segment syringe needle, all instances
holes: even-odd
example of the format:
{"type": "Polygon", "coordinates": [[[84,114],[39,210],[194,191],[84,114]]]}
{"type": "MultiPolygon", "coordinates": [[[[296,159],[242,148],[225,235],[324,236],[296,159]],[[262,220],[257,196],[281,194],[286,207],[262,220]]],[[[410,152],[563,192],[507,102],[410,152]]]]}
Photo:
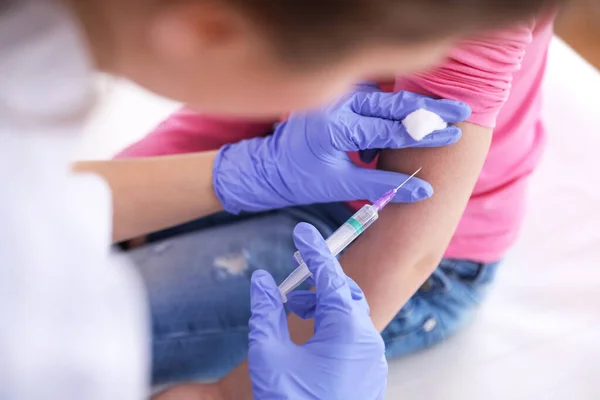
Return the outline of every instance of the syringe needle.
{"type": "Polygon", "coordinates": [[[423,167],[421,167],[417,170],[403,182],[397,187],[394,190],[394,192],[396,192],[408,182],[414,177],[421,171],[423,167]]]}

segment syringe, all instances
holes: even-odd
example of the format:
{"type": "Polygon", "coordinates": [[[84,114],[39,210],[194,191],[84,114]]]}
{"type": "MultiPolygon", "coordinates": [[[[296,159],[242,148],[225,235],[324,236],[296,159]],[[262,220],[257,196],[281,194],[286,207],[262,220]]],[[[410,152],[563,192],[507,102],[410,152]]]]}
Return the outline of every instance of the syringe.
{"type": "MultiPolygon", "coordinates": [[[[330,236],[325,240],[331,252],[336,256],[340,253],[356,239],[360,234],[377,220],[379,212],[393,199],[399,189],[414,177],[423,168],[420,168],[397,187],[385,193],[371,205],[367,204],[360,209],[341,226],[330,236]]],[[[279,288],[284,303],[287,302],[287,294],[294,290],[308,278],[311,274],[299,252],[295,251],[294,257],[299,265],[279,286],[279,288]]]]}

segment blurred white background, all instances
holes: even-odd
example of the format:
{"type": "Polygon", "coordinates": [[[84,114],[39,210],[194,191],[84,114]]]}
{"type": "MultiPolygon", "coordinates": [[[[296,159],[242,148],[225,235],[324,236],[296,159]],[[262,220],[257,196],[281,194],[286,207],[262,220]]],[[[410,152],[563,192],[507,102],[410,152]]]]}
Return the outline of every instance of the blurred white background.
{"type": "MultiPolygon", "coordinates": [[[[388,399],[471,400],[519,399],[570,400],[600,399],[600,299],[600,125],[600,74],[557,38],[552,44],[545,86],[544,119],[550,133],[550,143],[541,167],[533,177],[529,213],[520,240],[503,265],[494,288],[474,323],[465,331],[438,347],[391,363],[390,368],[388,399]]],[[[79,155],[81,159],[106,158],[142,136],[178,106],[146,93],[128,84],[103,80],[100,84],[103,101],[90,122],[88,132],[79,155]]]]}

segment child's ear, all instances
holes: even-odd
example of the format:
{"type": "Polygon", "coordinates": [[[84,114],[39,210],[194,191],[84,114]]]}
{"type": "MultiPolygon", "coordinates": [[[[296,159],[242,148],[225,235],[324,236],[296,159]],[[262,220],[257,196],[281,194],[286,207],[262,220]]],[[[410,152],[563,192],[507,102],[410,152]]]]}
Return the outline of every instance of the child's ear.
{"type": "Polygon", "coordinates": [[[166,3],[156,14],[152,28],[151,37],[155,51],[171,59],[183,62],[200,57],[206,57],[215,52],[219,53],[229,51],[238,46],[244,41],[245,31],[249,28],[249,24],[241,14],[225,4],[208,0],[206,1],[196,1],[176,2],[172,4],[166,3]]]}

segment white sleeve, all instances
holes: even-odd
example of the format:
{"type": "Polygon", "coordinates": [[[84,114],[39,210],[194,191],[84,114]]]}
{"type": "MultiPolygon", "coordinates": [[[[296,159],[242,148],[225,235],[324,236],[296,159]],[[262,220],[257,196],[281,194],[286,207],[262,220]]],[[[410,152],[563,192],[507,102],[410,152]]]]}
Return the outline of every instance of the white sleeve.
{"type": "Polygon", "coordinates": [[[147,397],[148,358],[147,315],[139,281],[127,264],[108,254],[108,239],[110,232],[110,197],[102,182],[91,177],[76,178],[64,185],[55,181],[48,185],[32,185],[16,182],[0,194],[0,322],[0,399],[7,400],[61,399],[66,400],[138,400],[147,397]]]}

